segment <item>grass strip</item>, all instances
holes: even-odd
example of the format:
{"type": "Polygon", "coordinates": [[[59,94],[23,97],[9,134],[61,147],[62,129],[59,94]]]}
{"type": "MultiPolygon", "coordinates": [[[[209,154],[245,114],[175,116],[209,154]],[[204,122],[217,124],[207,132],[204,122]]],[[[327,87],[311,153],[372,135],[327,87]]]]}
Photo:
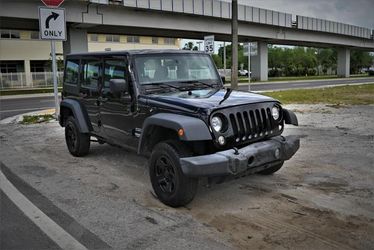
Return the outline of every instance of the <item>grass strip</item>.
{"type": "Polygon", "coordinates": [[[47,122],[53,120],[54,120],[54,116],[51,114],[43,114],[41,115],[27,115],[23,116],[23,120],[20,123],[24,125],[36,124],[39,123],[47,122]]]}
{"type": "Polygon", "coordinates": [[[274,98],[280,101],[285,104],[313,104],[322,103],[338,105],[363,105],[374,104],[374,82],[369,84],[357,85],[349,85],[334,87],[323,88],[313,89],[302,89],[288,90],[271,92],[267,92],[261,93],[274,98]]]}

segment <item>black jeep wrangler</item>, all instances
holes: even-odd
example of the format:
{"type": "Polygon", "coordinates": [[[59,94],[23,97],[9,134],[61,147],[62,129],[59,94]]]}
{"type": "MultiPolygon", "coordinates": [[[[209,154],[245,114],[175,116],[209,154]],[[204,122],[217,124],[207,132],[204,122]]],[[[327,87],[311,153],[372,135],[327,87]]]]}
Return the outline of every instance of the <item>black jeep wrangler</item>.
{"type": "Polygon", "coordinates": [[[285,137],[281,136],[285,124],[299,125],[295,114],[283,108],[277,100],[253,93],[234,91],[223,86],[223,80],[219,75],[211,57],[206,53],[169,50],[140,50],[134,51],[87,53],[68,55],[66,59],[62,98],[59,120],[61,126],[65,128],[65,136],[68,149],[73,156],[85,156],[89,151],[91,138],[100,143],[106,143],[136,150],[138,154],[149,156],[149,173],[154,192],[163,203],[175,207],[184,205],[190,202],[196,194],[199,177],[209,177],[236,176],[253,173],[268,175],[278,171],[286,160],[290,159],[299,148],[299,139],[293,136],[285,137]]]}

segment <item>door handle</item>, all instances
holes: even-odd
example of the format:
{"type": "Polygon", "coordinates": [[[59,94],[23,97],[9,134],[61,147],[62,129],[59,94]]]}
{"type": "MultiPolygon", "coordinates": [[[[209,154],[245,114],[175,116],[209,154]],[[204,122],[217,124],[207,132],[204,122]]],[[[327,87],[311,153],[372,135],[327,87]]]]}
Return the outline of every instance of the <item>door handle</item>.
{"type": "Polygon", "coordinates": [[[100,96],[99,98],[98,96],[98,101],[102,102],[106,102],[108,99],[109,98],[105,98],[100,96]]]}
{"type": "Polygon", "coordinates": [[[104,98],[100,96],[99,98],[98,96],[97,103],[98,107],[101,103],[108,101],[108,98],[104,98]]]}

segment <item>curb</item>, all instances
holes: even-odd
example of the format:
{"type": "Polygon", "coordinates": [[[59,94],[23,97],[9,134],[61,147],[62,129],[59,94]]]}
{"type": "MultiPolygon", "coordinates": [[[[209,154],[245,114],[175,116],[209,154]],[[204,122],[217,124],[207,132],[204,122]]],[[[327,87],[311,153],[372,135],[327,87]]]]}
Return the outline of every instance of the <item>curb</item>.
{"type": "Polygon", "coordinates": [[[17,115],[0,120],[0,125],[4,125],[14,123],[18,123],[22,121],[24,116],[29,115],[31,116],[36,115],[53,114],[55,114],[55,109],[45,109],[47,110],[42,110],[30,112],[22,114],[17,115]]]}

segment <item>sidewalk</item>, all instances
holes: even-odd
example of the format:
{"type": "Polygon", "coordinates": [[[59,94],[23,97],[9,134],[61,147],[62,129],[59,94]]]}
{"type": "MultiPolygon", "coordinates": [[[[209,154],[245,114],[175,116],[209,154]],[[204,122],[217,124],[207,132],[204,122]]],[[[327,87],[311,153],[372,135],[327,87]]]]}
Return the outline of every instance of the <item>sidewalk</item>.
{"type": "MultiPolygon", "coordinates": [[[[37,94],[26,94],[14,95],[10,95],[0,96],[0,100],[12,99],[16,99],[33,98],[42,97],[46,97],[51,96],[49,97],[54,97],[54,93],[39,93],[37,94]]],[[[59,93],[59,97],[61,97],[61,93],[59,93]]]]}

